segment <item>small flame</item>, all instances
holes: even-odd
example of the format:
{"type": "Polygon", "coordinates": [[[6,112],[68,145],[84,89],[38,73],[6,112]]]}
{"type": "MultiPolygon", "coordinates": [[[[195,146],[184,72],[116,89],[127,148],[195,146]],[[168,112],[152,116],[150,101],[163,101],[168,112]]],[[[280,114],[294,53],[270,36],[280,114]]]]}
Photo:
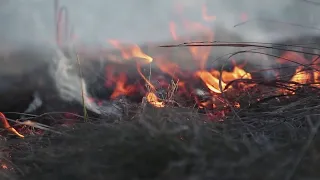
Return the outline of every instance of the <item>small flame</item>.
{"type": "MultiPolygon", "coordinates": [[[[223,72],[222,75],[222,80],[225,82],[230,82],[237,79],[252,79],[251,74],[246,72],[246,71],[237,66],[235,66],[232,72],[223,72]]],[[[212,70],[211,73],[212,74],[216,77],[220,77],[220,72],[216,70],[212,70]]]]}
{"type": "MultiPolygon", "coordinates": [[[[220,73],[218,70],[212,70],[211,72],[205,71],[199,71],[195,74],[202,79],[202,80],[212,92],[218,93],[222,93],[221,92],[219,85],[220,73]]],[[[250,73],[248,73],[244,70],[237,66],[236,65],[232,72],[222,72],[221,85],[223,91],[226,87],[226,83],[230,82],[234,80],[241,79],[250,79],[252,78],[250,73]]],[[[232,88],[232,86],[229,86],[229,88],[232,88]]]]}
{"type": "MultiPolygon", "coordinates": [[[[219,79],[213,76],[210,72],[206,71],[199,71],[195,74],[202,79],[202,80],[211,91],[217,93],[221,93],[221,91],[219,87],[219,79]]],[[[224,89],[226,85],[225,83],[221,81],[221,84],[222,90],[224,89]]]]}
{"type": "Polygon", "coordinates": [[[8,166],[5,164],[1,164],[1,168],[4,169],[8,169],[8,166]]]}
{"type": "Polygon", "coordinates": [[[121,50],[122,56],[125,60],[129,60],[133,58],[137,58],[144,59],[146,63],[151,63],[153,60],[153,58],[149,56],[142,52],[141,48],[138,45],[134,44],[130,46],[132,47],[123,47],[119,41],[115,40],[109,40],[109,43],[120,50],[121,50]]]}
{"type": "Polygon", "coordinates": [[[113,99],[114,99],[122,95],[127,95],[132,93],[135,89],[135,87],[130,85],[126,86],[127,78],[126,74],[122,73],[121,73],[118,78],[117,80],[115,89],[112,94],[110,98],[113,99]]]}
{"type": "Polygon", "coordinates": [[[161,102],[158,97],[157,97],[155,93],[151,92],[149,92],[146,94],[146,98],[149,103],[158,108],[160,108],[165,107],[164,102],[161,102]]]}
{"type": "Polygon", "coordinates": [[[21,138],[24,138],[24,135],[20,134],[16,129],[10,126],[10,124],[9,124],[7,119],[4,114],[0,112],[0,117],[4,127],[6,129],[10,132],[11,132],[21,138]]]}

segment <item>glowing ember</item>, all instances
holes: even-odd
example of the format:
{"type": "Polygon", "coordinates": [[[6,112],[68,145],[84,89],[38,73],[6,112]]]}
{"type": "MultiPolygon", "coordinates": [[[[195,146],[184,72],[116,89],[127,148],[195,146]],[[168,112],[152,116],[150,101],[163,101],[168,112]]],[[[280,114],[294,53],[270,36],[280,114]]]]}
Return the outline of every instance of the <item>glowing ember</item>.
{"type": "Polygon", "coordinates": [[[1,164],[1,168],[4,169],[8,169],[8,166],[4,164],[1,164]]]}

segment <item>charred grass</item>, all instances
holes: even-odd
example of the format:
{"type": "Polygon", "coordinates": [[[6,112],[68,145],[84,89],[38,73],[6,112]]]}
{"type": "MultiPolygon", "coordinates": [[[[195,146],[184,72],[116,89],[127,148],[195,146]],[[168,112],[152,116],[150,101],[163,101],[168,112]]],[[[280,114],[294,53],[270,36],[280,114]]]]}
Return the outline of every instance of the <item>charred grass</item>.
{"type": "MultiPolygon", "coordinates": [[[[318,131],[320,114],[319,91],[313,88],[303,87],[298,89],[293,96],[266,96],[259,102],[251,103],[252,100],[257,98],[248,93],[242,97],[237,97],[239,102],[247,102],[239,109],[231,108],[231,113],[226,116],[223,121],[213,121],[208,119],[206,115],[193,108],[174,107],[156,108],[144,103],[138,105],[126,104],[127,111],[120,119],[112,116],[85,121],[81,118],[71,126],[53,126],[53,131],[46,131],[44,135],[32,135],[22,139],[1,140],[3,149],[2,162],[7,166],[0,171],[0,179],[51,180],[82,180],[86,179],[99,180],[111,179],[118,180],[158,180],[162,179],[175,180],[181,179],[192,180],[210,180],[214,179],[227,180],[254,180],[258,179],[265,180],[313,180],[320,179],[320,174],[318,170],[320,165],[320,140],[318,131]]],[[[272,86],[285,86],[284,82],[275,82],[272,86]]]]}
{"type": "Polygon", "coordinates": [[[62,180],[66,179],[70,180],[91,179],[97,180],[114,179],[120,180],[157,179],[188,179],[192,180],[219,179],[233,180],[238,179],[277,179],[281,180],[298,179],[320,179],[320,174],[318,170],[320,163],[320,140],[318,130],[319,126],[319,98],[317,93],[310,93],[306,97],[274,99],[237,110],[236,114],[231,114],[222,122],[208,121],[204,115],[191,108],[154,108],[148,105],[131,108],[136,110],[120,120],[111,117],[95,121],[84,122],[80,121],[71,127],[58,126],[54,129],[61,133],[48,132],[41,136],[30,136],[23,140],[17,139],[4,141],[3,147],[9,147],[11,159],[7,169],[2,170],[2,179],[62,180]]]}

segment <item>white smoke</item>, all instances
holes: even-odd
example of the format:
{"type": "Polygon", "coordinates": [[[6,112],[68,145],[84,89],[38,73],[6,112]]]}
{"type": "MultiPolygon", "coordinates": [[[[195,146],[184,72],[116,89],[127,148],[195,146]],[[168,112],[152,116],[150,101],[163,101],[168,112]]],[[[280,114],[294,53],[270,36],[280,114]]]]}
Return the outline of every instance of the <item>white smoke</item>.
{"type": "MultiPolygon", "coordinates": [[[[152,41],[157,42],[168,41],[171,37],[168,26],[170,21],[178,21],[181,16],[177,11],[177,4],[185,9],[183,16],[188,19],[196,21],[201,21],[201,8],[206,3],[209,13],[216,16],[217,20],[209,25],[214,26],[222,23],[230,32],[240,32],[246,39],[267,41],[284,36],[319,32],[319,30],[288,25],[284,25],[280,23],[255,20],[256,19],[270,19],[282,22],[294,23],[309,26],[318,26],[320,22],[317,17],[319,16],[319,7],[308,4],[298,0],[202,0],[106,0],[60,0],[60,5],[68,7],[70,24],[74,25],[75,32],[79,38],[83,43],[94,44],[100,43],[107,46],[106,39],[118,39],[139,44],[152,41]],[[241,26],[235,28],[234,26],[240,22],[241,13],[246,13],[249,19],[253,21],[241,26]]],[[[5,35],[8,40],[21,41],[54,41],[55,32],[53,12],[53,0],[17,0],[13,1],[8,1],[0,7],[0,11],[1,15],[0,22],[7,25],[1,27],[1,35],[5,35]]],[[[181,34],[187,33],[181,30],[181,34]]]]}
{"type": "MultiPolygon", "coordinates": [[[[272,19],[282,22],[287,22],[305,25],[316,26],[320,24],[317,18],[319,12],[317,7],[313,7],[294,0],[217,0],[214,1],[198,0],[91,0],[60,0],[61,6],[66,6],[69,11],[70,24],[74,26],[75,32],[83,44],[102,44],[108,47],[107,39],[117,39],[139,44],[144,44],[147,42],[167,42],[172,39],[168,25],[170,21],[179,21],[180,16],[177,12],[176,5],[179,4],[184,7],[185,11],[184,17],[188,19],[196,21],[201,20],[201,9],[202,5],[206,4],[211,14],[216,16],[218,20],[209,25],[213,27],[222,25],[226,30],[222,34],[220,41],[231,41],[229,34],[238,34],[243,41],[272,41],[280,37],[300,35],[319,32],[317,30],[278,23],[259,21],[253,21],[238,27],[233,26],[240,22],[240,13],[247,13],[249,19],[258,19],[265,18],[272,19]]],[[[13,42],[17,43],[38,41],[42,42],[55,43],[55,31],[53,5],[53,0],[17,0],[13,1],[8,1],[0,7],[0,22],[6,26],[0,26],[0,39],[4,42],[13,42]]],[[[83,79],[79,75],[75,60],[66,57],[61,51],[57,50],[57,56],[54,60],[57,66],[53,68],[51,73],[55,80],[60,94],[64,100],[82,102],[82,93],[84,89],[86,106],[92,111],[99,112],[99,108],[93,103],[89,103],[86,90],[86,85],[83,79]]],[[[180,34],[186,34],[185,30],[181,30],[180,34]]]]}
{"type": "Polygon", "coordinates": [[[51,68],[51,72],[50,72],[52,76],[55,80],[57,89],[61,98],[66,101],[72,102],[76,101],[77,103],[81,104],[85,103],[85,107],[94,112],[100,114],[100,112],[99,108],[95,103],[90,101],[89,99],[89,95],[87,91],[87,87],[85,82],[83,78],[81,77],[77,71],[77,66],[75,60],[68,58],[58,49],[55,51],[57,52],[57,56],[53,59],[55,63],[58,66],[52,66],[55,68],[51,68]]]}

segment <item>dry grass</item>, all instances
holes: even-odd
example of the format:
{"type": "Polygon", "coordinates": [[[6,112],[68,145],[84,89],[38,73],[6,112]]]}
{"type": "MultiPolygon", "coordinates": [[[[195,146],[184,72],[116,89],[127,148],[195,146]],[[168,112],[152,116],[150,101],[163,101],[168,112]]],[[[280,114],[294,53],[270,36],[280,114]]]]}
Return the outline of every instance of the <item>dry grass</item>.
{"type": "MultiPolygon", "coordinates": [[[[193,108],[178,108],[174,107],[154,108],[144,102],[137,107],[133,105],[125,105],[127,109],[123,118],[108,117],[102,118],[97,121],[81,122],[76,123],[72,128],[61,126],[47,132],[42,136],[31,136],[21,140],[9,140],[1,147],[10,147],[11,159],[14,170],[5,170],[3,175],[13,179],[38,180],[50,180],[63,179],[74,180],[91,179],[96,180],[113,179],[117,180],[168,179],[209,180],[213,179],[232,180],[240,179],[247,180],[254,180],[258,179],[267,180],[290,180],[295,179],[308,180],[319,179],[320,151],[318,129],[320,125],[318,119],[320,114],[319,105],[319,91],[302,88],[296,95],[289,98],[283,97],[267,98],[260,102],[236,109],[221,122],[208,121],[205,115],[198,112],[193,108]]],[[[176,101],[173,97],[177,82],[173,82],[164,100],[171,102],[176,101]]],[[[248,103],[252,93],[238,99],[248,103]]],[[[275,85],[282,85],[280,81],[275,85]]]]}
{"type": "Polygon", "coordinates": [[[37,180],[49,179],[92,179],[96,180],[109,179],[173,179],[192,179],[196,180],[215,179],[247,179],[277,179],[281,180],[298,179],[319,179],[320,175],[318,169],[319,165],[320,151],[318,130],[319,126],[319,97],[314,93],[308,96],[296,98],[292,97],[290,101],[284,99],[271,101],[254,105],[237,111],[237,117],[233,113],[223,122],[208,122],[203,115],[190,108],[166,108],[158,109],[147,105],[136,110],[134,114],[120,120],[112,119],[105,121],[81,123],[75,124],[73,128],[57,128],[63,134],[49,133],[41,137],[30,137],[22,141],[15,141],[15,145],[12,151],[12,160],[18,169],[18,178],[37,180]]]}

